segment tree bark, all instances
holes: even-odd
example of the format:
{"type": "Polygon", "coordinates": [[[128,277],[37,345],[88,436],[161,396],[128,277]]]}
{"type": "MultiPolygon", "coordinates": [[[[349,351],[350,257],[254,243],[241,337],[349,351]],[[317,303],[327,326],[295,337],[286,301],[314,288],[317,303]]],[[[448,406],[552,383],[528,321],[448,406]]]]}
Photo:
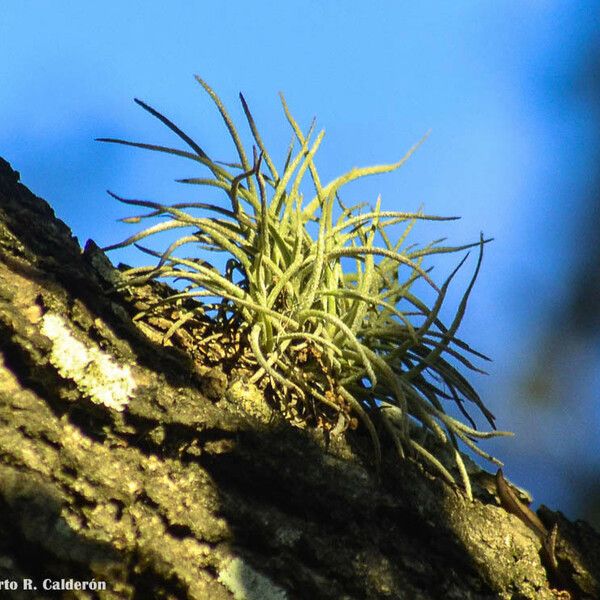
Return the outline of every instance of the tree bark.
{"type": "Polygon", "coordinates": [[[473,474],[476,499],[472,501],[410,460],[400,461],[388,452],[379,477],[370,463],[367,440],[360,430],[326,443],[318,432],[300,430],[264,416],[260,398],[235,395],[231,373],[184,343],[167,347],[161,343],[160,321],[138,326],[131,320],[147,294],[160,296],[160,285],[120,294],[110,289],[116,272],[92,242],[83,253],[66,225],[57,219],[49,205],[18,182],[19,175],[0,158],[0,597],[22,598],[207,599],[415,599],[568,598],[599,598],[600,585],[600,536],[589,527],[546,509],[539,514],[547,527],[558,521],[558,575],[544,564],[540,541],[524,523],[500,507],[491,476],[481,471],[473,474]]]}

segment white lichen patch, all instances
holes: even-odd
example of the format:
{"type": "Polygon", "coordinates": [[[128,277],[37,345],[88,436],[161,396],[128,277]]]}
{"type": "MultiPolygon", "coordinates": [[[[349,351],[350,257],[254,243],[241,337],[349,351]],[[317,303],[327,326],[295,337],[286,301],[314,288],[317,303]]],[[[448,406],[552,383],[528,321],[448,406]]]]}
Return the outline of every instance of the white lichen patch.
{"type": "Polygon", "coordinates": [[[114,410],[123,411],[134,391],[136,384],[132,377],[128,366],[120,366],[114,362],[113,358],[95,347],[89,348],[75,337],[60,316],[50,313],[46,313],[41,320],[41,332],[52,341],[52,347],[50,355],[50,361],[62,377],[73,381],[79,390],[94,403],[103,405],[114,410]]]}
{"type": "Polygon", "coordinates": [[[287,600],[287,593],[280,587],[276,585],[266,577],[255,570],[240,558],[234,558],[226,563],[219,576],[219,580],[233,595],[236,600],[287,600]]]}

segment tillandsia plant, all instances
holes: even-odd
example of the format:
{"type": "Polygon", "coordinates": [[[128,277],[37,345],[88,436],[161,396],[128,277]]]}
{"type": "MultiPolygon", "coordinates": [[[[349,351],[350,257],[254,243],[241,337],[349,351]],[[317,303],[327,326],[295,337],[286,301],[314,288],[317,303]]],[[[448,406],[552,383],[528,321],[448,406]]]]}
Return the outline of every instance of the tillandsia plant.
{"type": "MultiPolygon", "coordinates": [[[[128,286],[159,279],[185,281],[186,287],[173,293],[161,303],[173,304],[189,298],[217,298],[217,302],[197,302],[194,310],[241,331],[250,357],[251,381],[263,389],[272,406],[293,423],[339,432],[362,424],[369,433],[379,465],[382,439],[391,440],[399,456],[418,456],[452,482],[455,478],[441,459],[426,447],[425,437],[432,436],[451,451],[467,495],[471,495],[469,476],[459,449],[459,441],[486,460],[502,464],[477,446],[477,439],[506,434],[495,430],[494,419],[470,384],[448,358],[478,372],[467,355],[486,358],[455,336],[481,265],[485,241],[450,248],[438,240],[420,249],[406,244],[408,235],[417,221],[445,221],[455,218],[382,210],[380,197],[372,207],[364,204],[346,207],[339,196],[344,185],[363,177],[397,170],[421,143],[416,145],[397,163],[354,169],[326,184],[321,182],[314,160],[324,135],[324,130],[314,137],[314,122],[305,134],[292,116],[282,95],[283,110],[294,135],[280,172],[267,151],[244,97],[239,96],[255,145],[250,158],[229,115],[217,94],[201,78],[195,77],[219,110],[237,151],[239,163],[223,163],[213,160],[200,146],[162,114],[136,98],[136,102],[175,133],[190,148],[186,150],[109,138],[100,139],[188,158],[211,173],[206,177],[178,180],[189,184],[222,189],[228,199],[226,207],[207,202],[168,204],[112,196],[121,201],[150,211],[124,220],[132,223],[157,217],[160,221],[107,250],[134,244],[157,259],[154,265],[129,269],[125,274],[128,286]],[[452,321],[444,326],[439,315],[453,277],[466,260],[467,255],[439,287],[422,264],[425,258],[436,254],[457,252],[477,247],[477,264],[452,321]],[[173,229],[182,234],[161,253],[136,244],[146,238],[173,229]],[[491,425],[491,431],[479,431],[465,404],[474,404],[491,425]],[[424,280],[434,300],[428,303],[413,292],[415,282],[424,280]],[[206,259],[213,252],[223,252],[229,257],[221,271],[206,259]],[[305,202],[300,184],[308,178],[315,193],[305,202]],[[464,420],[449,415],[446,402],[454,402],[464,420]],[[182,257],[183,248],[203,251],[203,256],[182,257]],[[390,229],[403,224],[404,232],[395,240],[390,229]]],[[[189,314],[173,324],[169,333],[186,325],[189,314]]]]}

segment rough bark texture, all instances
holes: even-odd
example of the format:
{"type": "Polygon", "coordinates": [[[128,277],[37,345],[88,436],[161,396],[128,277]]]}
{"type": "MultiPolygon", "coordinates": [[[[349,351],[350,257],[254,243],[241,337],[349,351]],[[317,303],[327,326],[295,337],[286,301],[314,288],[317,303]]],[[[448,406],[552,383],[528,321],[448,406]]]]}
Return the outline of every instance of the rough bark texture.
{"type": "Polygon", "coordinates": [[[85,253],[48,205],[18,182],[18,175],[0,158],[0,582],[33,579],[38,591],[1,589],[0,597],[27,598],[227,599],[282,600],[287,598],[362,599],[514,598],[543,599],[569,596],[552,588],[570,588],[572,597],[599,597],[600,544],[598,534],[583,523],[572,523],[548,509],[540,515],[547,524],[559,521],[558,555],[562,580],[549,582],[540,554],[540,542],[523,523],[500,507],[485,473],[474,475],[478,498],[473,502],[414,463],[385,457],[381,478],[375,477],[360,431],[350,441],[334,439],[327,449],[319,435],[253,416],[225,392],[229,382],[219,369],[206,369],[180,351],[163,347],[133,324],[131,302],[108,290],[109,265],[92,243],[85,253]],[[97,372],[107,368],[107,356],[116,370],[129,366],[130,376],[120,370],[120,392],[131,398],[124,411],[115,410],[101,393],[108,384],[97,372]],[[43,580],[106,581],[106,591],[43,591],[43,580]],[[66,330],[49,332],[47,316],[59,317],[66,330]],[[79,364],[69,352],[87,353],[96,364],[79,364]]]}

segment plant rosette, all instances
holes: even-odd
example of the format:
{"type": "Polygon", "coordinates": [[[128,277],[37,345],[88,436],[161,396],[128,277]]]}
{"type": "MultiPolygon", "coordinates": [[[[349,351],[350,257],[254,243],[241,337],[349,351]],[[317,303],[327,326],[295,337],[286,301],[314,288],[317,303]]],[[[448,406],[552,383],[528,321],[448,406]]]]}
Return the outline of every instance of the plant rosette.
{"type": "Polygon", "coordinates": [[[161,113],[136,98],[136,103],[162,122],[188,146],[187,150],[112,138],[99,140],[161,152],[191,160],[207,170],[207,176],[177,180],[184,183],[221,189],[227,198],[226,208],[210,201],[168,204],[112,196],[125,204],[142,207],[150,211],[123,220],[134,224],[154,218],[157,222],[107,250],[133,245],[155,258],[155,264],[126,270],[125,285],[144,284],[151,280],[179,281],[186,284],[153,307],[175,304],[189,298],[201,300],[171,326],[169,337],[197,312],[208,316],[223,329],[237,328],[250,356],[251,382],[262,388],[271,405],[292,423],[338,433],[362,424],[369,433],[378,466],[381,460],[381,439],[391,440],[399,457],[415,456],[439,472],[447,480],[455,484],[454,470],[471,498],[470,480],[458,443],[492,463],[503,464],[478,446],[478,439],[510,434],[495,430],[494,417],[454,363],[478,372],[468,355],[487,359],[456,336],[482,262],[485,239],[462,246],[443,246],[440,239],[420,248],[406,243],[413,226],[420,221],[447,221],[457,218],[382,210],[380,197],[374,204],[343,205],[340,190],[354,180],[399,169],[423,141],[417,144],[397,163],[354,169],[323,185],[314,161],[325,131],[316,134],[314,121],[305,135],[281,95],[284,113],[294,135],[280,172],[267,151],[244,97],[239,95],[253,139],[252,157],[247,154],[235,125],[217,94],[201,78],[195,77],[217,107],[237,150],[238,163],[224,163],[213,160],[198,144],[161,113]],[[440,320],[441,309],[454,276],[467,259],[465,255],[442,285],[435,284],[423,262],[430,256],[464,251],[477,247],[477,264],[451,322],[446,325],[440,320]],[[142,246],[138,242],[170,230],[179,236],[161,252],[142,246]],[[491,431],[479,431],[466,406],[474,405],[491,425],[491,431]],[[433,299],[428,302],[413,291],[415,282],[425,282],[433,299]],[[442,446],[454,459],[452,470],[431,448],[442,446]],[[216,253],[229,257],[222,269],[216,268],[207,258],[216,253]],[[310,198],[305,202],[302,184],[308,179],[312,189],[310,198]],[[447,403],[457,407],[462,419],[448,414],[447,403]],[[399,225],[405,228],[399,236],[392,235],[399,225]],[[183,254],[193,248],[193,257],[183,254]]]}

